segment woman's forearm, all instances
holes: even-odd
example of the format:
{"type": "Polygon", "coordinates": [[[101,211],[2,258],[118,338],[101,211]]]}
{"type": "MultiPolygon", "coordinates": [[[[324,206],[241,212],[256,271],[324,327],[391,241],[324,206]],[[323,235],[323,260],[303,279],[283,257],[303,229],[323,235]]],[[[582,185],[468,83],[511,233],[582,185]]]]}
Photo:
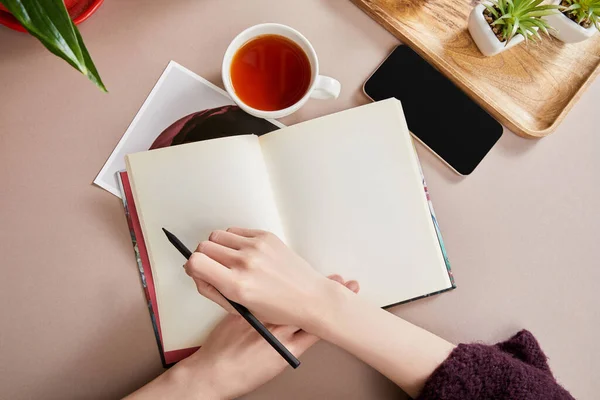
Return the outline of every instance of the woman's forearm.
{"type": "Polygon", "coordinates": [[[220,400],[223,398],[211,383],[216,379],[213,375],[211,366],[201,359],[197,361],[197,357],[193,356],[182,361],[143,387],[126,397],[124,400],[145,400],[168,399],[191,400],[220,400]]]}
{"type": "Polygon", "coordinates": [[[315,323],[311,330],[320,337],[344,349],[379,371],[393,381],[412,397],[417,397],[429,376],[448,356],[455,346],[447,341],[388,312],[366,301],[358,295],[331,285],[329,304],[315,319],[315,323]]]}
{"type": "Polygon", "coordinates": [[[209,377],[201,371],[209,371],[208,367],[203,369],[198,367],[189,368],[189,359],[181,362],[146,385],[128,396],[123,400],[145,400],[168,399],[195,400],[199,399],[206,400],[220,400],[221,398],[211,386],[209,377]]]}
{"type": "Polygon", "coordinates": [[[417,395],[428,377],[445,359],[454,348],[452,344],[391,314],[384,311],[316,272],[308,263],[296,254],[274,235],[263,231],[241,228],[230,228],[226,231],[216,231],[211,234],[208,241],[202,242],[185,265],[186,271],[195,281],[200,293],[220,304],[227,305],[221,294],[236,302],[243,304],[266,322],[296,326],[336,344],[368,363],[398,384],[411,396],[417,395]]]}

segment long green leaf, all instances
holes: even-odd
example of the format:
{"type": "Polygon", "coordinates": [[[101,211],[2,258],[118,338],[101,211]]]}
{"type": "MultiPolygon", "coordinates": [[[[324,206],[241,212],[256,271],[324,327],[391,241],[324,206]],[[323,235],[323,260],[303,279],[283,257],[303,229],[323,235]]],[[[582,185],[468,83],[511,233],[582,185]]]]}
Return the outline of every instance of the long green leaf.
{"type": "Polygon", "coordinates": [[[539,6],[544,0],[535,0],[535,1],[531,3],[530,8],[535,8],[539,6]]]}
{"type": "MultiPolygon", "coordinates": [[[[555,5],[542,5],[535,8],[530,11],[548,10],[555,10],[559,7],[555,5]]],[[[528,15],[531,13],[529,12],[526,14],[528,15]]]]}
{"type": "MultiPolygon", "coordinates": [[[[547,27],[546,26],[547,23],[546,22],[542,22],[543,20],[533,18],[531,22],[539,28],[544,33],[549,36],[549,32],[547,27]]],[[[538,35],[539,37],[539,32],[538,35]]]]}
{"type": "Polygon", "coordinates": [[[494,7],[488,4],[484,4],[484,6],[490,13],[491,14],[496,18],[500,17],[499,16],[497,12],[494,7]]]}
{"type": "Polygon", "coordinates": [[[534,11],[527,14],[528,17],[539,17],[551,15],[555,14],[555,10],[553,9],[548,10],[534,11]]]}
{"type": "Polygon", "coordinates": [[[51,52],[64,60],[85,75],[103,91],[107,91],[86,48],[79,32],[69,16],[62,0],[0,0],[0,1],[31,35],[35,37],[51,52]]]}

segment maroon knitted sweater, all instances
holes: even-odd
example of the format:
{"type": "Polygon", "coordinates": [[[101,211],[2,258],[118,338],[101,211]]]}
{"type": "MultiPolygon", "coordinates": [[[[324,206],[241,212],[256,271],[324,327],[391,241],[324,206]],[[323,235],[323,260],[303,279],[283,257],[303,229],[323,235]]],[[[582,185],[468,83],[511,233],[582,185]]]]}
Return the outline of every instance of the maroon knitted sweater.
{"type": "Polygon", "coordinates": [[[428,380],[418,400],[459,400],[492,399],[515,400],[553,400],[574,399],[571,395],[556,382],[549,368],[546,357],[533,335],[528,330],[522,330],[510,339],[491,346],[480,344],[461,344],[456,347],[442,365],[437,368],[428,380]]]}

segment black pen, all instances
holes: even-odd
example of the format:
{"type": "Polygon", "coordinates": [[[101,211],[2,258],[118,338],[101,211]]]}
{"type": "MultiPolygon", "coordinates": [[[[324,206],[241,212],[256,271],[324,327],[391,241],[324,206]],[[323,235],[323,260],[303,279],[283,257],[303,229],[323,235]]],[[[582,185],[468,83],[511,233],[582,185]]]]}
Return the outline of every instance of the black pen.
{"type": "MultiPolygon", "coordinates": [[[[223,296],[240,315],[266,340],[288,363],[294,369],[300,365],[300,361],[260,322],[246,307],[238,303],[234,302],[223,296]]],[[[191,258],[192,253],[176,236],[164,228],[162,228],[171,244],[187,259],[191,258]]]]}

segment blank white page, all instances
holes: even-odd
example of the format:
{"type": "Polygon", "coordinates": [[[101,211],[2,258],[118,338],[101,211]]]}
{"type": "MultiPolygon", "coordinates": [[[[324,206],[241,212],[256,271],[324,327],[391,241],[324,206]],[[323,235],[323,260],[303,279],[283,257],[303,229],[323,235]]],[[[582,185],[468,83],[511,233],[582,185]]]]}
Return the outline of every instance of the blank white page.
{"type": "Polygon", "coordinates": [[[128,155],[126,161],[134,197],[149,257],[156,290],[164,347],[165,351],[180,349],[201,345],[207,334],[224,315],[224,311],[218,306],[198,294],[194,282],[186,275],[182,266],[185,261],[181,254],[169,243],[161,228],[164,227],[173,233],[192,250],[215,229],[224,229],[233,225],[270,230],[282,236],[282,230],[257,136],[245,135],[193,143],[128,155]]]}
{"type": "Polygon", "coordinates": [[[359,280],[362,295],[383,306],[410,299],[451,287],[449,278],[428,207],[416,157],[400,103],[392,99],[349,110],[296,125],[260,137],[261,145],[288,243],[318,270],[325,274],[338,273],[348,279],[359,280]]]}

